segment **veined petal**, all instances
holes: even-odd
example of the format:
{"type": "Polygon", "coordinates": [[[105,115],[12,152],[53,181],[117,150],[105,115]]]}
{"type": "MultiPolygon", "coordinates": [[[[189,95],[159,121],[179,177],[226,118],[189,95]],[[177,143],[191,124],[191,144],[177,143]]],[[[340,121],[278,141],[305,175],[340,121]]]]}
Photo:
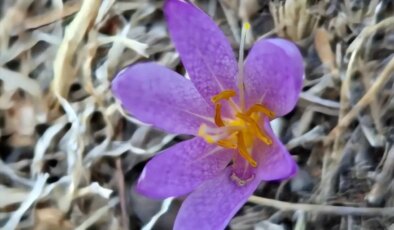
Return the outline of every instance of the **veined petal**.
{"type": "Polygon", "coordinates": [[[218,175],[230,162],[232,155],[231,150],[221,150],[216,146],[207,144],[203,139],[196,137],[197,138],[182,142],[160,153],[147,163],[138,181],[137,190],[142,194],[152,198],[164,198],[185,195],[193,190],[204,181],[212,178],[218,175]]]}
{"type": "MultiPolygon", "coordinates": [[[[302,78],[304,74],[304,69],[303,58],[297,46],[293,43],[289,41],[284,39],[277,38],[275,39],[267,39],[267,41],[271,43],[276,45],[284,50],[289,57],[291,58],[294,63],[293,66],[295,69],[295,74],[296,76],[300,76],[302,78]]],[[[301,81],[300,83],[302,87],[302,79],[297,79],[301,81]]]]}
{"type": "Polygon", "coordinates": [[[262,180],[267,181],[277,180],[281,180],[289,178],[293,176],[297,173],[298,169],[297,165],[293,158],[282,143],[278,137],[276,137],[271,128],[268,119],[265,119],[264,124],[264,128],[269,136],[272,138],[272,145],[268,146],[261,142],[257,142],[252,153],[258,163],[257,172],[257,177],[262,180]]]}
{"type": "Polygon", "coordinates": [[[195,191],[190,195],[186,199],[183,203],[176,218],[174,229],[177,230],[191,229],[212,230],[217,230],[224,229],[231,219],[253,193],[259,184],[260,180],[253,180],[243,186],[237,185],[231,178],[231,167],[227,167],[221,175],[203,184],[195,191]]]}
{"type": "Polygon", "coordinates": [[[213,109],[201,96],[191,82],[180,75],[162,66],[152,63],[141,63],[126,68],[118,74],[112,83],[112,90],[116,98],[119,99],[125,109],[141,121],[151,124],[170,133],[175,133],[196,134],[200,125],[204,123],[210,124],[209,119],[211,119],[213,113],[213,109]]]}
{"type": "Polygon", "coordinates": [[[272,110],[278,117],[286,114],[292,110],[297,103],[302,87],[304,70],[303,63],[303,59],[297,47],[292,43],[283,39],[275,38],[277,39],[264,39],[254,44],[245,62],[245,73],[244,80],[246,95],[246,101],[249,106],[256,103],[260,103],[272,110]]]}
{"type": "Polygon", "coordinates": [[[212,19],[202,11],[187,1],[177,0],[167,0],[164,7],[164,11],[167,21],[171,37],[176,49],[180,54],[182,62],[189,74],[191,79],[202,96],[209,102],[212,96],[217,94],[224,89],[236,89],[236,84],[235,80],[237,72],[237,63],[232,49],[226,37],[212,19]]]}

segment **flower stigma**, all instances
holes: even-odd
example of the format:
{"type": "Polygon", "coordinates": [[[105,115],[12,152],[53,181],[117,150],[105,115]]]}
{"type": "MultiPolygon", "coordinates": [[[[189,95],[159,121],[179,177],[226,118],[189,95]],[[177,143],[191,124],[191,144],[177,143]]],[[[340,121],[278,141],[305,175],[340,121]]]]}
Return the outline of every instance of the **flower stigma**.
{"type": "Polygon", "coordinates": [[[241,33],[241,38],[239,52],[239,57],[238,64],[239,72],[237,81],[237,85],[240,95],[240,105],[243,110],[245,106],[244,93],[245,95],[244,78],[244,50],[247,31],[249,31],[251,26],[249,22],[244,22],[243,25],[241,33]]]}
{"type": "Polygon", "coordinates": [[[224,90],[211,98],[211,102],[214,104],[215,108],[214,122],[217,127],[209,127],[205,124],[202,124],[199,129],[198,134],[201,137],[207,142],[211,144],[215,144],[223,148],[237,150],[241,157],[247,161],[252,167],[257,167],[257,163],[251,154],[254,142],[257,139],[268,145],[272,145],[272,140],[264,130],[259,125],[260,118],[263,116],[268,117],[271,121],[275,115],[271,110],[260,104],[254,104],[249,109],[245,110],[245,97],[244,74],[243,61],[244,63],[244,45],[247,32],[251,27],[248,22],[244,22],[242,30],[239,54],[239,63],[238,61],[239,72],[237,76],[237,86],[239,94],[239,106],[231,99],[236,96],[236,91],[229,89],[224,90]],[[227,102],[232,110],[233,118],[223,118],[222,113],[222,102],[227,102]]]}

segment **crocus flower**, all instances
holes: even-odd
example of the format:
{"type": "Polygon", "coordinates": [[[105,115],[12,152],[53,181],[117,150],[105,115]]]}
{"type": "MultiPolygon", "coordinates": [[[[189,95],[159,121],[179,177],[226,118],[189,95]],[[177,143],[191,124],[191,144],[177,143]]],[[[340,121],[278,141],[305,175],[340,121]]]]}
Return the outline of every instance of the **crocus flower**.
{"type": "Polygon", "coordinates": [[[119,73],[113,82],[112,90],[125,109],[138,119],[170,133],[195,135],[195,137],[164,150],[147,163],[138,181],[137,189],[140,193],[152,198],[164,198],[188,195],[181,206],[174,225],[174,229],[224,229],[231,219],[252,194],[261,181],[266,181],[286,179],[296,174],[297,167],[293,159],[279,139],[274,134],[270,126],[270,121],[291,111],[297,102],[301,90],[304,71],[302,57],[296,46],[290,42],[279,38],[261,40],[255,43],[244,62],[242,51],[238,63],[231,47],[225,36],[215,23],[202,11],[189,2],[180,0],[167,0],[164,6],[164,11],[172,40],[191,79],[185,78],[173,71],[154,63],[142,63],[128,67],[119,73]]]}

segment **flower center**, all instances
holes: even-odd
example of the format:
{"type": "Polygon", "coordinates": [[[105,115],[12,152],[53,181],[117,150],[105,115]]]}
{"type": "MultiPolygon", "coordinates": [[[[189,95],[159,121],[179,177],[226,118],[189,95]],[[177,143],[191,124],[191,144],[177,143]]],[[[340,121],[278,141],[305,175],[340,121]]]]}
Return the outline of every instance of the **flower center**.
{"type": "Polygon", "coordinates": [[[272,145],[272,141],[265,131],[259,126],[259,121],[261,116],[265,116],[273,120],[275,114],[264,106],[260,104],[254,104],[247,110],[239,109],[232,99],[237,93],[233,90],[224,90],[210,99],[215,106],[215,112],[214,121],[217,127],[209,127],[205,124],[202,124],[199,129],[198,134],[200,136],[207,142],[211,144],[215,144],[224,148],[231,149],[236,149],[241,156],[255,168],[258,164],[251,154],[255,139],[258,139],[268,145],[272,145]],[[235,112],[233,118],[222,118],[222,104],[224,101],[228,103],[235,112]]]}

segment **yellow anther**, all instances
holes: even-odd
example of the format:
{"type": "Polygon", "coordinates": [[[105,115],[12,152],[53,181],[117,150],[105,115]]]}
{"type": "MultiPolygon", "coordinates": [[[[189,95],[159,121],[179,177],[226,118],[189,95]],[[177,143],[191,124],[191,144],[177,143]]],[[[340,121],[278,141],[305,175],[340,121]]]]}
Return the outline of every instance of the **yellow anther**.
{"type": "Polygon", "coordinates": [[[216,95],[211,98],[211,101],[215,104],[221,100],[225,99],[227,100],[236,95],[236,92],[233,90],[225,90],[216,95]]]}
{"type": "MultiPolygon", "coordinates": [[[[224,90],[211,98],[211,101],[215,104],[214,122],[216,127],[210,126],[212,125],[203,124],[199,127],[198,136],[204,139],[207,143],[216,145],[226,149],[232,149],[237,150],[238,154],[249,164],[253,167],[257,167],[257,162],[253,158],[251,152],[255,146],[254,142],[258,139],[269,146],[273,143],[270,136],[262,129],[260,127],[258,122],[261,118],[263,116],[273,119],[276,114],[261,104],[255,104],[245,111],[242,101],[243,96],[242,92],[243,88],[241,87],[238,92],[239,92],[238,98],[241,104],[241,108],[238,107],[233,100],[232,97],[236,96],[236,91],[232,90],[224,90]],[[226,115],[225,120],[222,116],[222,100],[227,100],[226,102],[230,105],[229,109],[233,109],[232,113],[226,115]]],[[[250,24],[245,22],[243,30],[247,30],[250,29],[250,24]]]]}
{"type": "Polygon", "coordinates": [[[225,125],[222,119],[221,114],[221,104],[216,104],[215,107],[215,115],[214,119],[215,123],[218,127],[223,127],[225,125]]]}
{"type": "Polygon", "coordinates": [[[249,22],[245,22],[243,25],[243,26],[245,29],[246,30],[250,30],[251,26],[249,22]]]}
{"type": "Polygon", "coordinates": [[[250,117],[246,115],[242,114],[237,114],[236,116],[242,120],[250,125],[253,131],[257,137],[258,138],[266,144],[269,145],[273,144],[272,143],[272,141],[267,134],[262,131],[256,121],[250,117]]]}
{"type": "Polygon", "coordinates": [[[237,147],[238,146],[229,140],[219,140],[216,144],[224,148],[232,149],[236,149],[237,147]]]}
{"type": "Polygon", "coordinates": [[[241,132],[238,132],[237,137],[238,142],[237,145],[238,145],[237,147],[240,154],[244,159],[250,163],[253,167],[257,167],[257,163],[251,156],[248,152],[245,144],[243,136],[241,132]]]}
{"type": "Polygon", "coordinates": [[[252,114],[256,112],[257,112],[261,113],[265,115],[269,118],[271,119],[275,118],[275,113],[270,110],[266,107],[260,104],[255,104],[247,111],[246,115],[250,116],[252,114]]]}

